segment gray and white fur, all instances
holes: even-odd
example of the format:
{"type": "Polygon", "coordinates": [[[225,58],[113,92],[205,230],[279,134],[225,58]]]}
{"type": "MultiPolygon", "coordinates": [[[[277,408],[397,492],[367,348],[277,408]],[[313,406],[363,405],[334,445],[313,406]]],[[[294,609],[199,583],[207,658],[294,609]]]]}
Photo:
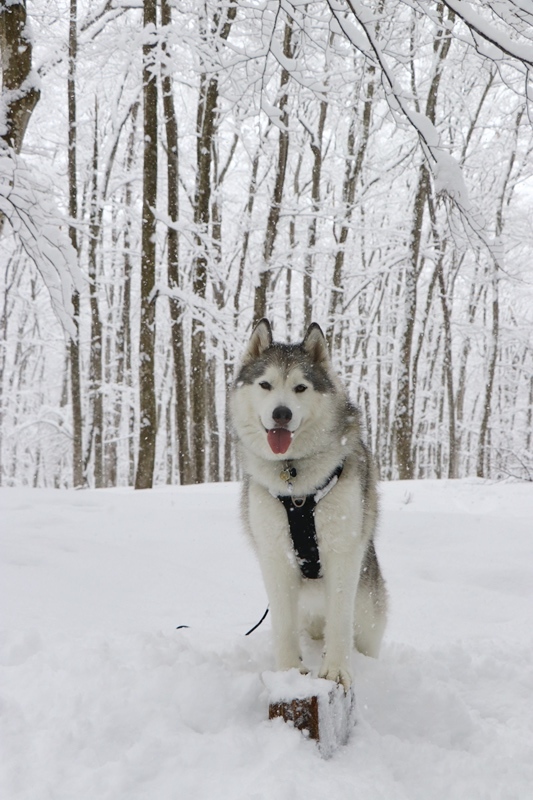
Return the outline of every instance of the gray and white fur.
{"type": "Polygon", "coordinates": [[[314,639],[324,638],[324,650],[318,677],[335,680],[347,689],[352,683],[351,658],[353,644],[362,653],[377,658],[386,623],[387,594],[374,547],[378,505],[375,468],[370,453],[361,438],[359,415],[331,364],[324,335],[316,323],[311,324],[301,344],[273,343],[270,323],[263,318],[254,329],[232,389],[230,410],[245,475],[242,496],[242,518],[257,552],[269,601],[276,666],[280,671],[295,668],[307,673],[301,657],[300,632],[305,629],[314,639]],[[278,495],[307,496],[323,486],[341,463],[344,469],[334,486],[316,505],[315,521],[322,576],[314,581],[302,577],[290,537],[287,513],[278,495]],[[286,467],[295,467],[296,475],[289,484],[281,474],[286,467]],[[269,442],[281,437],[285,453],[269,442]]]}

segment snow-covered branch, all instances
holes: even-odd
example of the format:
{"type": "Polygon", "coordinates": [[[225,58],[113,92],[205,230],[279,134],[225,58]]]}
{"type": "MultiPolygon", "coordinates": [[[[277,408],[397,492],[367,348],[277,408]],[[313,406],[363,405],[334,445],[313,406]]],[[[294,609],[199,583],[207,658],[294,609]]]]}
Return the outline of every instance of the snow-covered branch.
{"type": "Polygon", "coordinates": [[[77,264],[76,254],[70,243],[63,219],[51,200],[51,186],[40,185],[30,167],[12,151],[0,150],[0,213],[7,221],[30,259],[35,263],[50,294],[52,306],[65,331],[72,337],[76,337],[76,329],[73,320],[72,293],[74,288],[81,289],[82,277],[77,264]]]}

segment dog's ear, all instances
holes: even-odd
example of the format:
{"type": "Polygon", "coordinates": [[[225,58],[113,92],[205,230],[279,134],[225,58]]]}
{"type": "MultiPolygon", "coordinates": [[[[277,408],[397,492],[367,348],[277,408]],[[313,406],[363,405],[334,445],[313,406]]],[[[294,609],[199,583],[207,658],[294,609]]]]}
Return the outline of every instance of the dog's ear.
{"type": "Polygon", "coordinates": [[[302,345],[304,349],[308,352],[314,363],[326,365],[329,361],[329,355],[326,341],[321,328],[317,323],[311,323],[305,335],[302,345]]]}
{"type": "Polygon", "coordinates": [[[272,345],[273,340],[271,327],[269,321],[263,317],[254,329],[244,356],[244,362],[253,360],[257,358],[267,349],[272,345]]]}

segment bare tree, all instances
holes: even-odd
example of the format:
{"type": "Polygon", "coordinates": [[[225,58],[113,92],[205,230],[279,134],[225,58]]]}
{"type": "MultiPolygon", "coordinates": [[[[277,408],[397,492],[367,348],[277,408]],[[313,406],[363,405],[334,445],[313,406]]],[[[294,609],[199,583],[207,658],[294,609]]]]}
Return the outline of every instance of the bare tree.
{"type": "MultiPolygon", "coordinates": [[[[284,67],[281,72],[279,94],[279,122],[278,151],[273,193],[267,220],[262,255],[262,267],[254,298],[254,319],[257,323],[267,312],[267,298],[270,279],[270,265],[278,232],[281,207],[285,184],[289,146],[289,118],[286,107],[288,100],[288,86],[290,78],[289,73],[284,67]]],[[[292,54],[292,18],[288,16],[284,26],[283,47],[283,53],[286,58],[290,58],[292,54]]]]}
{"type": "MultiPolygon", "coordinates": [[[[420,271],[420,255],[424,232],[423,220],[430,186],[427,166],[423,162],[420,166],[416,192],[414,200],[412,222],[409,238],[409,260],[405,270],[404,309],[404,319],[400,342],[400,355],[395,420],[396,454],[400,479],[410,479],[414,477],[414,464],[412,443],[413,433],[413,398],[416,393],[416,374],[412,370],[412,347],[417,304],[417,282],[420,271]]],[[[447,34],[442,15],[442,3],[441,8],[441,27],[434,41],[435,65],[425,105],[425,116],[433,126],[436,120],[438,93],[445,61],[450,49],[451,39],[447,34]]]]}
{"type": "MultiPolygon", "coordinates": [[[[490,430],[489,426],[493,399],[493,393],[498,352],[500,344],[500,317],[499,284],[501,265],[495,258],[490,264],[491,306],[491,326],[487,377],[482,409],[483,409],[480,431],[477,464],[477,477],[485,477],[487,469],[487,442],[490,430]]],[[[515,141],[509,159],[500,194],[496,217],[495,232],[497,241],[501,240],[504,224],[504,211],[509,199],[508,193],[513,191],[514,185],[509,186],[516,156],[516,143],[524,110],[522,107],[517,113],[514,133],[515,141]]]]}
{"type": "Polygon", "coordinates": [[[103,488],[105,484],[104,453],[104,414],[103,391],[103,345],[102,324],[98,296],[99,277],[97,267],[97,252],[100,233],[100,218],[98,188],[98,105],[95,100],[93,156],[90,194],[88,264],[91,323],[91,331],[89,377],[89,397],[92,413],[92,424],[87,445],[87,452],[92,447],[94,454],[94,480],[96,488],[103,488]]]}
{"type": "MultiPolygon", "coordinates": [[[[171,71],[169,65],[163,65],[162,89],[166,142],[167,168],[167,211],[170,224],[167,233],[167,268],[169,288],[173,290],[179,289],[181,283],[180,274],[179,243],[177,227],[179,216],[179,161],[178,138],[178,120],[174,101],[171,71]]],[[[186,343],[183,319],[184,309],[181,301],[171,294],[169,298],[169,307],[171,322],[171,339],[174,363],[175,405],[175,418],[177,438],[179,477],[181,483],[190,483],[189,406],[185,352],[186,343]]],[[[164,30],[169,31],[172,23],[171,7],[168,0],[161,0],[161,23],[164,30]]],[[[163,53],[167,51],[165,39],[163,41],[163,53]]]]}
{"type": "MultiPolygon", "coordinates": [[[[196,129],[196,173],[194,199],[194,221],[196,253],[194,257],[192,287],[194,295],[202,301],[206,298],[208,279],[209,242],[211,218],[211,180],[213,149],[212,143],[216,132],[217,107],[219,98],[219,84],[216,76],[205,71],[201,75],[197,110],[196,129]]],[[[206,473],[206,424],[207,412],[206,383],[207,367],[205,321],[196,313],[193,318],[191,337],[191,396],[191,481],[195,483],[204,482],[206,473]]],[[[237,2],[232,2],[227,6],[218,8],[211,23],[219,40],[224,41],[228,39],[237,10],[237,2]]],[[[205,18],[203,24],[205,28],[208,22],[205,18]]],[[[202,34],[207,37],[207,30],[202,34]]]]}
{"type": "MultiPolygon", "coordinates": [[[[68,193],[69,214],[71,222],[69,226],[69,237],[74,250],[78,255],[78,235],[75,223],[78,215],[77,164],[77,120],[76,97],[77,22],[77,0],[70,0],[68,52],[68,76],[67,83],[68,105],[68,193]]],[[[83,455],[82,399],[79,330],[80,300],[79,290],[75,289],[72,296],[73,316],[76,334],[69,339],[69,353],[71,397],[72,411],[72,447],[73,487],[80,487],[85,483],[83,455]]]]}
{"type": "Polygon", "coordinates": [[[132,260],[132,208],[133,204],[132,189],[132,173],[135,157],[135,143],[139,102],[135,102],[132,108],[132,126],[128,139],[125,160],[125,167],[127,178],[124,190],[124,200],[126,219],[124,224],[122,294],[122,302],[116,339],[116,381],[121,390],[115,402],[115,431],[118,432],[122,415],[126,417],[128,468],[127,477],[129,485],[133,485],[135,474],[135,454],[134,441],[135,419],[135,406],[132,396],[132,338],[131,334],[132,288],[133,265],[132,260]]]}
{"type": "Polygon", "coordinates": [[[143,11],[144,36],[143,49],[143,189],[141,267],[140,327],[139,342],[139,440],[138,459],[135,480],[135,489],[152,488],[155,459],[157,421],[155,391],[155,344],[156,338],[155,315],[156,242],[156,219],[158,160],[158,144],[157,137],[158,115],[157,109],[158,99],[157,76],[154,59],[156,47],[157,9],[157,0],[144,0],[143,11]]]}
{"type": "Polygon", "coordinates": [[[303,285],[304,307],[304,327],[308,327],[312,322],[313,295],[312,290],[313,286],[312,277],[314,271],[315,253],[318,236],[318,218],[320,210],[323,156],[323,140],[328,104],[326,99],[322,99],[319,106],[318,123],[315,131],[310,132],[310,145],[313,157],[311,199],[312,197],[312,214],[308,229],[307,250],[305,264],[305,271],[303,285]]]}

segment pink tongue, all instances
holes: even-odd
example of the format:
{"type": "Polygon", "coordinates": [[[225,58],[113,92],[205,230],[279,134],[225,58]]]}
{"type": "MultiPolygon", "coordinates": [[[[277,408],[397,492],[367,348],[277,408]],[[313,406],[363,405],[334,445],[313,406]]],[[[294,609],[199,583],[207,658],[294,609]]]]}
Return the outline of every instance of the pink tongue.
{"type": "Polygon", "coordinates": [[[276,454],[284,454],[289,447],[292,437],[290,431],[284,428],[277,428],[267,431],[267,439],[272,451],[276,454]]]}

